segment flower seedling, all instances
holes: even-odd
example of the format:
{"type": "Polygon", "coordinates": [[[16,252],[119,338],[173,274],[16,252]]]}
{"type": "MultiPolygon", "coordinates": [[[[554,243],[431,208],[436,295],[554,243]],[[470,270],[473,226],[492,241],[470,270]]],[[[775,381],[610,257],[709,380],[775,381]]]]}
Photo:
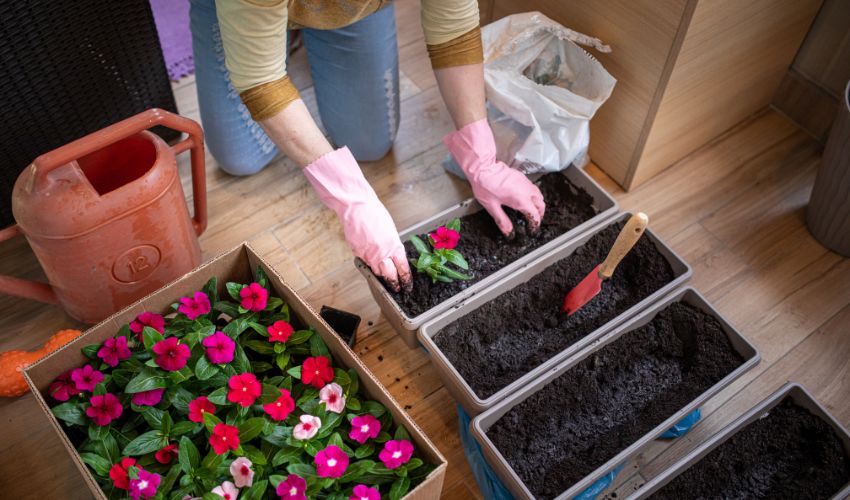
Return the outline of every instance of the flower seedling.
{"type": "Polygon", "coordinates": [[[470,280],[472,277],[449,267],[449,264],[456,266],[462,270],[468,270],[469,266],[464,257],[455,249],[460,238],[460,220],[456,218],[428,235],[428,244],[415,235],[410,236],[410,240],[419,254],[419,259],[411,259],[411,263],[418,272],[427,274],[435,283],[438,281],[448,283],[458,280],[470,280]]]}

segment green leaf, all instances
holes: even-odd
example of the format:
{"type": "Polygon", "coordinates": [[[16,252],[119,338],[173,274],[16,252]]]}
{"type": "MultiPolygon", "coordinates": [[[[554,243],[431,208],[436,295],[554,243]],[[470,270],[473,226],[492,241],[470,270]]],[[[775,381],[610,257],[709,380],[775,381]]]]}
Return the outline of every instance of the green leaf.
{"type": "Polygon", "coordinates": [[[252,339],[244,342],[244,347],[249,349],[260,354],[267,355],[276,353],[274,347],[268,340],[252,339]]]}
{"type": "Polygon", "coordinates": [[[374,401],[366,401],[362,403],[362,409],[367,412],[372,414],[374,417],[379,418],[386,413],[386,408],[378,402],[374,401]]]}
{"type": "Polygon", "coordinates": [[[210,450],[205,458],[201,461],[201,467],[204,469],[214,470],[220,466],[224,460],[225,456],[224,454],[221,455],[215,454],[214,450],[210,450]]]}
{"type": "Polygon", "coordinates": [[[70,401],[52,408],[51,410],[55,417],[70,424],[83,425],[87,425],[87,419],[83,409],[77,401],[70,401]]]}
{"type": "Polygon", "coordinates": [[[320,335],[313,335],[310,339],[310,351],[313,356],[322,356],[327,357],[329,354],[328,348],[323,340],[320,335]]]}
{"type": "Polygon", "coordinates": [[[419,237],[415,235],[411,235],[409,239],[419,254],[430,254],[430,249],[419,237]]]}
{"type": "Polygon", "coordinates": [[[227,291],[231,298],[237,302],[241,302],[240,292],[245,285],[237,283],[231,282],[227,282],[225,286],[226,286],[227,291]]]}
{"type": "Polygon", "coordinates": [[[291,358],[291,354],[287,352],[280,354],[276,355],[275,359],[275,363],[282,372],[286,370],[291,358]]]}
{"type": "Polygon", "coordinates": [[[461,254],[457,251],[453,249],[446,249],[443,253],[448,261],[453,264],[466,271],[469,267],[469,264],[461,254]]]}
{"type": "Polygon", "coordinates": [[[251,368],[251,372],[256,374],[259,373],[263,373],[268,371],[272,369],[273,365],[267,362],[263,361],[250,361],[251,368]]]}
{"type": "Polygon", "coordinates": [[[342,477],[338,480],[343,483],[348,482],[356,481],[363,475],[371,471],[375,464],[375,462],[371,460],[359,460],[349,465],[342,477]]]}
{"type": "Polygon", "coordinates": [[[290,474],[296,474],[306,479],[309,478],[317,478],[318,476],[314,467],[307,464],[298,463],[288,465],[286,469],[290,474]]]}
{"type": "Polygon", "coordinates": [[[445,227],[452,230],[459,232],[460,230],[461,222],[459,218],[455,218],[445,224],[445,227]]]}
{"type": "Polygon", "coordinates": [[[175,409],[181,413],[188,413],[188,406],[190,402],[194,399],[194,396],[187,390],[181,387],[176,388],[171,396],[171,402],[175,409]]]}
{"type": "Polygon", "coordinates": [[[262,417],[254,417],[239,425],[239,439],[242,444],[252,440],[262,432],[265,424],[265,419],[262,417]]]}
{"type": "Polygon", "coordinates": [[[180,474],[181,468],[179,463],[174,463],[171,467],[166,475],[162,480],[160,485],[157,490],[157,494],[162,494],[162,499],[170,492],[173,487],[177,478],[180,474]]]}
{"type": "Polygon", "coordinates": [[[282,475],[270,475],[269,477],[269,481],[271,485],[275,488],[282,482],[285,481],[286,477],[282,475]]]}
{"type": "Polygon", "coordinates": [[[196,423],[191,421],[181,421],[175,424],[174,424],[169,435],[171,438],[175,438],[192,431],[196,428],[196,423]]]}
{"type": "Polygon", "coordinates": [[[161,431],[153,430],[144,433],[131,441],[123,450],[123,455],[136,456],[142,455],[156,451],[168,445],[168,439],[161,431]]]}
{"type": "Polygon", "coordinates": [[[162,430],[163,424],[163,419],[164,411],[154,407],[141,407],[140,412],[145,420],[153,429],[158,430],[162,430]]]}
{"type": "Polygon", "coordinates": [[[213,414],[208,412],[203,412],[204,425],[207,431],[211,433],[217,424],[221,423],[221,420],[213,414]]]}
{"type": "Polygon", "coordinates": [[[409,471],[411,471],[417,469],[423,465],[424,463],[420,458],[414,457],[405,465],[405,468],[409,471]]]}
{"type": "Polygon", "coordinates": [[[85,463],[90,466],[97,476],[107,477],[112,464],[105,458],[99,455],[92,453],[80,453],[80,457],[83,461],[85,463]]]}
{"type": "Polygon", "coordinates": [[[197,362],[195,366],[195,374],[198,380],[207,380],[212,377],[219,373],[219,368],[213,364],[208,361],[205,355],[199,357],[197,362]]]}
{"type": "Polygon", "coordinates": [[[231,317],[237,317],[239,314],[237,305],[232,303],[232,302],[220,300],[215,304],[214,308],[218,311],[231,317]]]}
{"type": "Polygon", "coordinates": [[[106,426],[99,426],[93,423],[91,423],[88,428],[88,437],[90,441],[96,442],[101,440],[105,438],[109,433],[109,428],[106,426]]]}
{"type": "Polygon", "coordinates": [[[208,280],[206,284],[202,287],[201,291],[205,293],[208,297],[212,308],[217,301],[218,297],[217,290],[217,277],[214,276],[208,280]]]}
{"type": "Polygon", "coordinates": [[[356,398],[352,397],[346,400],[346,407],[347,409],[355,412],[359,412],[361,409],[361,404],[359,400],[356,398]]]}
{"type": "Polygon", "coordinates": [[[264,311],[272,311],[279,307],[283,304],[283,300],[278,297],[269,296],[267,301],[267,305],[264,311]]]}
{"type": "Polygon", "coordinates": [[[200,454],[194,443],[188,437],[184,436],[180,440],[179,446],[178,459],[180,467],[185,473],[190,474],[198,467],[200,460],[200,454]]]}
{"type": "Polygon", "coordinates": [[[440,266],[439,270],[444,276],[451,279],[462,280],[469,280],[473,278],[468,275],[455,271],[445,266],[440,266]]]}
{"type": "Polygon", "coordinates": [[[112,380],[120,389],[126,386],[130,379],[135,373],[134,371],[126,369],[115,369],[112,373],[112,380]]]}
{"type": "Polygon", "coordinates": [[[388,441],[393,438],[386,432],[382,430],[376,438],[375,437],[375,442],[380,443],[384,443],[388,441]]]}
{"type": "Polygon", "coordinates": [[[154,344],[158,342],[163,340],[163,335],[153,328],[145,326],[142,332],[144,344],[146,350],[151,350],[154,344]]]}
{"type": "Polygon", "coordinates": [[[370,456],[374,453],[374,445],[371,443],[367,443],[360,446],[355,450],[355,458],[360,459],[370,456]]]}
{"type": "Polygon", "coordinates": [[[287,463],[300,457],[302,453],[302,449],[293,447],[284,446],[280,450],[276,452],[272,459],[272,466],[277,467],[284,463],[287,463]]]}
{"type": "Polygon", "coordinates": [[[288,345],[296,345],[301,344],[308,341],[314,332],[310,330],[299,330],[294,332],[289,338],[286,343],[288,345]]]}
{"type": "Polygon", "coordinates": [[[227,397],[227,390],[224,386],[215,390],[206,397],[212,403],[216,405],[224,405],[228,404],[227,397]]]}
{"type": "Polygon", "coordinates": [[[105,457],[113,463],[115,463],[119,461],[121,457],[118,443],[116,439],[111,433],[107,433],[101,440],[97,441],[97,450],[99,454],[105,457]]]}
{"type": "Polygon", "coordinates": [[[241,493],[240,497],[244,500],[261,500],[270,482],[266,480],[262,480],[254,483],[248,490],[241,493]]]}
{"type": "Polygon", "coordinates": [[[172,426],[173,425],[173,421],[169,413],[165,411],[162,417],[162,431],[166,436],[170,435],[172,426]]]}
{"type": "Polygon", "coordinates": [[[92,344],[86,346],[81,349],[81,351],[84,355],[90,359],[97,359],[97,354],[102,344],[92,344]]]}
{"type": "Polygon", "coordinates": [[[149,367],[145,367],[131,380],[130,380],[125,388],[125,393],[136,393],[154,389],[167,387],[169,378],[167,374],[153,369],[149,367]]]}
{"type": "Polygon", "coordinates": [[[297,366],[297,367],[290,368],[286,373],[290,375],[294,378],[298,380],[302,379],[301,378],[301,366],[297,366]]]}
{"type": "Polygon", "coordinates": [[[192,370],[188,366],[184,366],[184,367],[177,371],[169,372],[168,378],[175,384],[179,384],[191,378],[194,374],[192,370]]]}
{"type": "Polygon", "coordinates": [[[266,404],[271,403],[275,401],[281,396],[281,392],[279,388],[273,385],[267,384],[262,384],[262,392],[258,400],[258,404],[266,404]]]}
{"type": "Polygon", "coordinates": [[[410,486],[410,481],[408,477],[403,477],[398,479],[394,481],[390,489],[389,496],[390,500],[397,500],[402,498],[407,492],[410,486]]]}
{"type": "Polygon", "coordinates": [[[432,265],[435,261],[435,256],[431,254],[424,253],[419,256],[414,265],[420,272],[432,265]]]}
{"type": "Polygon", "coordinates": [[[245,373],[250,371],[250,363],[241,345],[237,341],[235,348],[234,359],[232,363],[233,368],[239,373],[245,373]]]}
{"type": "Polygon", "coordinates": [[[244,456],[248,458],[252,463],[254,465],[266,465],[267,461],[265,455],[257,448],[251,445],[244,445],[243,448],[244,456]]]}
{"type": "Polygon", "coordinates": [[[209,492],[205,492],[201,498],[203,499],[201,500],[220,500],[223,498],[222,497],[216,494],[209,492]]]}
{"type": "Polygon", "coordinates": [[[410,440],[410,436],[404,427],[405,426],[399,425],[396,430],[394,434],[394,440],[410,440]]]}

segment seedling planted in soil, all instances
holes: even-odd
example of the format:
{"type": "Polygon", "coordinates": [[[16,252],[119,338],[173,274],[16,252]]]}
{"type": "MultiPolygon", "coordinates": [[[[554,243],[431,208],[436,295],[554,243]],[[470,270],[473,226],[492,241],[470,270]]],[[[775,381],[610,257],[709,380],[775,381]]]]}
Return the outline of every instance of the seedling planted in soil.
{"type": "Polygon", "coordinates": [[[444,226],[440,226],[432,233],[428,234],[428,245],[415,235],[410,236],[410,240],[419,254],[418,259],[410,259],[411,264],[415,267],[418,272],[427,274],[435,284],[438,281],[448,283],[458,280],[470,280],[472,277],[449,267],[449,263],[463,270],[468,270],[469,266],[464,257],[455,249],[460,237],[460,220],[455,218],[444,226]]]}

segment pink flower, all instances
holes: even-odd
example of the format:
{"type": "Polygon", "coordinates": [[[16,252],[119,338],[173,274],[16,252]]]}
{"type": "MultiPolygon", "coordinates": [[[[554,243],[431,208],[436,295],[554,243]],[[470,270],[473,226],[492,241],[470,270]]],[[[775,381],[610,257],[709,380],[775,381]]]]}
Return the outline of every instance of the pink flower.
{"type": "Polygon", "coordinates": [[[251,468],[252,462],[248,459],[244,457],[237,457],[231,464],[229,469],[237,488],[250,487],[253,482],[254,472],[251,468]]]}
{"type": "Polygon", "coordinates": [[[345,408],[346,400],[344,396],[342,387],[335,383],[331,383],[324,386],[320,391],[319,396],[321,401],[325,403],[326,409],[328,411],[341,414],[345,408]]]}
{"type": "Polygon", "coordinates": [[[180,299],[180,304],[177,311],[185,314],[190,320],[194,320],[200,316],[209,313],[211,309],[209,298],[204,292],[195,292],[193,297],[184,297],[180,299]]]}
{"type": "Polygon", "coordinates": [[[326,356],[307,357],[302,365],[301,376],[302,383],[309,384],[316,388],[321,389],[327,383],[332,381],[334,377],[334,370],[330,365],[330,361],[326,356]]]}
{"type": "Polygon", "coordinates": [[[127,338],[123,336],[106,339],[101,347],[97,352],[97,356],[102,359],[105,363],[114,368],[118,365],[120,361],[128,359],[131,355],[131,352],[127,344],[127,338]]]}
{"type": "Polygon", "coordinates": [[[460,236],[458,232],[443,226],[437,228],[435,232],[429,234],[432,241],[434,249],[453,249],[457,246],[460,236]]]}
{"type": "Polygon", "coordinates": [[[287,389],[280,389],[281,396],[276,400],[274,402],[263,405],[264,410],[273,420],[280,421],[285,420],[294,409],[295,407],[295,403],[290,393],[287,389]]]}
{"type": "Polygon", "coordinates": [[[74,382],[75,386],[78,391],[93,391],[100,382],[104,380],[104,376],[100,371],[96,370],[90,365],[86,365],[82,367],[74,369],[71,373],[71,378],[74,382]]]}
{"type": "Polygon", "coordinates": [[[386,442],[383,449],[379,454],[380,459],[388,469],[394,469],[408,462],[412,456],[413,450],[413,446],[411,442],[407,440],[391,440],[386,442]]]}
{"type": "Polygon", "coordinates": [[[157,489],[160,483],[161,479],[160,475],[140,469],[138,473],[138,479],[130,479],[129,486],[130,497],[137,500],[141,497],[144,498],[150,498],[156,495],[157,489]]]}
{"type": "Polygon", "coordinates": [[[236,486],[232,482],[228,481],[224,481],[220,486],[213,488],[212,493],[217,495],[227,500],[236,500],[239,492],[236,486]]]}
{"type": "Polygon", "coordinates": [[[381,497],[379,491],[376,489],[368,486],[364,484],[359,484],[353,488],[353,495],[349,497],[349,500],[380,500],[381,497]]]}
{"type": "Polygon", "coordinates": [[[217,331],[212,335],[207,337],[201,342],[205,349],[206,357],[211,363],[218,364],[229,363],[234,359],[235,343],[232,339],[222,332],[217,331]]]}
{"type": "Polygon", "coordinates": [[[252,311],[261,311],[266,308],[268,296],[268,291],[258,283],[254,282],[247,286],[243,287],[240,291],[240,297],[241,299],[240,306],[244,309],[252,311]]]}
{"type": "Polygon", "coordinates": [[[245,373],[231,376],[228,382],[229,390],[227,396],[228,401],[239,404],[244,407],[251,406],[261,394],[262,388],[255,375],[251,373],[245,373]]]}
{"type": "Polygon", "coordinates": [[[136,459],[129,457],[123,457],[120,462],[112,465],[109,471],[109,476],[112,480],[115,488],[125,490],[129,490],[129,480],[128,471],[129,467],[136,465],[136,459]]]}
{"type": "Polygon", "coordinates": [[[132,403],[138,406],[154,406],[160,402],[165,389],[163,388],[159,388],[132,394],[132,403]]]}
{"type": "Polygon", "coordinates": [[[299,417],[300,423],[295,426],[292,433],[293,437],[298,440],[305,440],[310,439],[316,435],[321,427],[322,423],[319,417],[306,414],[304,414],[299,417]]]}
{"type": "Polygon", "coordinates": [[[267,327],[267,331],[269,334],[269,342],[286,342],[294,331],[294,328],[287,322],[280,320],[274,322],[271,326],[267,327]]]}
{"type": "Polygon", "coordinates": [[[317,453],[314,459],[318,476],[323,477],[337,478],[343,475],[349,464],[349,456],[338,447],[334,445],[330,445],[317,453]]]}
{"type": "Polygon", "coordinates": [[[163,464],[167,464],[178,457],[179,451],[178,444],[170,444],[155,452],[155,458],[159,463],[163,464]]]}
{"type": "Polygon", "coordinates": [[[154,344],[151,350],[156,354],[155,363],[164,370],[169,371],[178,371],[186,365],[191,355],[190,348],[184,344],[180,344],[177,337],[171,336],[154,344]]]}
{"type": "Polygon", "coordinates": [[[118,398],[114,394],[107,393],[102,395],[95,395],[90,398],[90,407],[86,409],[86,415],[90,417],[96,425],[101,426],[108,425],[111,421],[120,417],[123,411],[123,409],[118,398]]]}
{"type": "Polygon", "coordinates": [[[48,391],[53,397],[55,399],[59,401],[68,401],[71,397],[80,393],[71,377],[71,370],[70,370],[58,376],[50,385],[48,391]]]}
{"type": "Polygon", "coordinates": [[[365,444],[368,439],[377,437],[381,429],[380,421],[371,414],[367,414],[354,417],[351,422],[352,428],[348,436],[353,440],[361,444],[365,444]]]}
{"type": "Polygon", "coordinates": [[[137,339],[140,343],[143,341],[142,334],[143,328],[147,326],[157,330],[160,334],[164,334],[164,324],[165,324],[163,316],[150,312],[143,312],[137,316],[135,320],[130,323],[129,327],[132,332],[136,334],[137,339]]]}
{"type": "Polygon", "coordinates": [[[279,483],[276,489],[276,492],[279,497],[284,500],[304,500],[308,499],[305,495],[306,487],[306,481],[298,475],[290,474],[285,480],[279,483]]]}
{"type": "Polygon", "coordinates": [[[188,406],[189,412],[188,417],[191,422],[202,423],[204,413],[214,414],[216,410],[216,406],[208,400],[207,396],[200,396],[190,402],[188,406]]]}
{"type": "Polygon", "coordinates": [[[222,423],[217,423],[213,429],[209,441],[215,453],[219,455],[225,453],[229,450],[236,450],[240,444],[238,433],[238,428],[233,426],[222,423]]]}

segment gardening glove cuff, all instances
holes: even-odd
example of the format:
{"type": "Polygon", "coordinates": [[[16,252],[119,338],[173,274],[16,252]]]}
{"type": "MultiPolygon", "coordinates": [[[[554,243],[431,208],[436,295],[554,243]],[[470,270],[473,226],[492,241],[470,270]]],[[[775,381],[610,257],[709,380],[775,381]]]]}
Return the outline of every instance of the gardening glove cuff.
{"type": "Polygon", "coordinates": [[[392,289],[399,290],[401,284],[406,286],[411,283],[411,274],[405,251],[392,218],[364,177],[355,159],[347,147],[343,147],[320,157],[304,169],[304,173],[324,204],[336,213],[343,227],[346,239],[354,255],[362,259],[372,270],[375,274],[384,278],[392,289]]]}
{"type": "Polygon", "coordinates": [[[463,171],[470,183],[475,197],[494,219],[501,232],[511,238],[513,234],[513,225],[501,206],[504,205],[519,211],[527,220],[532,231],[536,231],[539,227],[545,211],[545,205],[542,194],[538,188],[521,173],[496,160],[496,146],[492,132],[486,119],[482,119],[465,126],[446,136],[443,140],[449,151],[463,171]]]}

